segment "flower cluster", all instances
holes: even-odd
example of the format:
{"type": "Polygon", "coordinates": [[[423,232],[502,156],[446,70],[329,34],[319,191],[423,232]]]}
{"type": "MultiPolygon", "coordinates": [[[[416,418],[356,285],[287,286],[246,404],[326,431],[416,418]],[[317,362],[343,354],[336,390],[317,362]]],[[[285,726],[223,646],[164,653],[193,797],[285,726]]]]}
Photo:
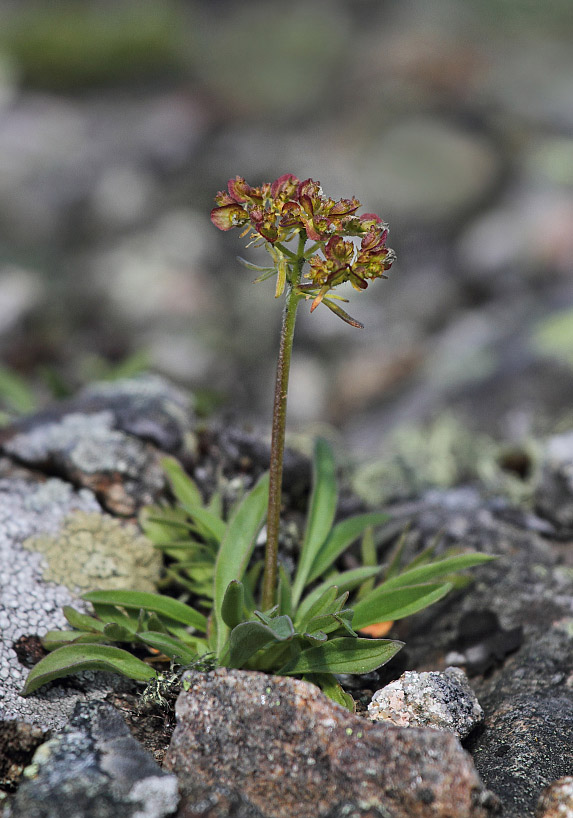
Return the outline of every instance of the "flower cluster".
{"type": "MultiPolygon", "coordinates": [[[[331,289],[345,282],[350,282],[355,289],[366,289],[369,280],[387,277],[383,274],[389,269],[395,257],[393,251],[385,246],[388,230],[387,225],[375,214],[355,215],[361,203],[354,197],[337,201],[325,196],[319,182],[309,179],[302,181],[292,174],[285,174],[272,183],[268,182],[256,187],[251,186],[239,176],[229,181],[227,191],[219,192],[215,198],[217,206],[210,212],[213,225],[224,231],[237,227],[245,227],[243,235],[249,235],[250,240],[265,243],[275,262],[280,258],[283,270],[295,255],[286,251],[283,245],[297,235],[305,243],[308,239],[314,244],[303,257],[309,264],[304,274],[305,282],[289,280],[306,298],[313,297],[312,311],[323,301],[337,315],[355,326],[360,326],[326,296],[331,289]]],[[[277,296],[283,290],[277,286],[277,296]]]]}

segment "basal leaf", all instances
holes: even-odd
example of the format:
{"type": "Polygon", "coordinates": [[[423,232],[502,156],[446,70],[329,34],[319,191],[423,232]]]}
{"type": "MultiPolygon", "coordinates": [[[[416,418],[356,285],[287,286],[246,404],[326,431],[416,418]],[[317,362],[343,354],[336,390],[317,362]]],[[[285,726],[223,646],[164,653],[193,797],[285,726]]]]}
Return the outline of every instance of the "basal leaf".
{"type": "Polygon", "coordinates": [[[201,493],[197,486],[176,459],[171,457],[166,457],[161,460],[161,464],[168,477],[170,485],[175,496],[181,505],[192,507],[203,507],[203,501],[201,493]]]}
{"type": "Polygon", "coordinates": [[[220,518],[205,508],[198,506],[191,506],[186,504],[182,504],[182,508],[189,514],[197,525],[201,533],[206,537],[212,537],[217,543],[221,542],[225,534],[226,528],[226,523],[220,518]]]}
{"type": "Polygon", "coordinates": [[[391,659],[402,647],[403,643],[390,640],[382,640],[346,637],[341,637],[330,640],[322,646],[312,647],[303,651],[293,660],[278,671],[278,675],[294,675],[312,673],[341,673],[360,674],[373,671],[391,659]]]}
{"type": "Polygon", "coordinates": [[[353,590],[359,586],[363,581],[378,574],[380,570],[376,567],[363,567],[338,573],[334,573],[328,578],[307,594],[301,602],[296,612],[295,621],[298,623],[306,617],[311,607],[318,598],[329,588],[335,585],[338,587],[339,593],[353,590]]]}
{"type": "Polygon", "coordinates": [[[110,640],[105,634],[96,632],[84,632],[76,630],[67,631],[50,631],[41,639],[43,647],[48,651],[52,651],[58,648],[71,643],[91,643],[95,644],[108,643],[110,640]]]}
{"type": "Polygon", "coordinates": [[[69,624],[74,628],[81,631],[103,632],[105,623],[89,615],[81,613],[70,606],[65,605],[63,608],[64,615],[69,624]]]}
{"type": "Polygon", "coordinates": [[[436,584],[423,584],[387,590],[384,585],[377,587],[365,597],[353,605],[354,615],[352,625],[354,629],[358,630],[372,624],[382,622],[397,620],[418,612],[441,599],[453,588],[450,582],[436,584]]]}
{"type": "Polygon", "coordinates": [[[217,631],[217,654],[221,653],[228,634],[228,629],[221,618],[221,607],[225,592],[230,582],[242,579],[250,560],[257,536],[264,520],[267,506],[269,477],[266,473],[259,480],[252,490],[244,497],[232,515],[221,543],[215,569],[214,588],[214,613],[217,631]]]}
{"type": "Polygon", "coordinates": [[[118,591],[95,591],[83,595],[81,598],[94,604],[118,605],[124,608],[137,610],[142,609],[157,613],[175,621],[195,628],[200,631],[205,632],[208,620],[203,615],[184,603],[164,595],[138,591],[120,590],[118,591]]]}
{"type": "Polygon", "coordinates": [[[167,656],[171,659],[184,665],[193,662],[197,657],[197,651],[190,647],[184,644],[180,640],[159,632],[148,631],[138,634],[137,640],[159,651],[167,656]]]}
{"type": "Polygon", "coordinates": [[[244,620],[243,612],[244,604],[244,588],[243,583],[237,580],[233,580],[228,586],[222,601],[221,612],[221,616],[224,623],[231,629],[235,627],[244,620]]]}
{"type": "Polygon", "coordinates": [[[382,524],[389,519],[388,514],[372,512],[355,516],[343,521],[332,528],[316,557],[313,562],[307,578],[307,584],[321,576],[332,564],[353,542],[359,538],[368,527],[382,524]]]}
{"type": "Polygon", "coordinates": [[[282,636],[278,635],[275,630],[259,621],[251,621],[239,624],[231,631],[229,639],[229,648],[228,661],[225,656],[224,664],[229,667],[236,668],[242,668],[250,657],[262,648],[274,642],[283,642],[295,635],[291,625],[291,631],[288,635],[282,636]]]}
{"type": "Polygon", "coordinates": [[[492,561],[497,557],[474,552],[461,554],[432,562],[409,569],[385,581],[381,587],[388,589],[418,584],[469,568],[492,561]]]}
{"type": "Polygon", "coordinates": [[[292,612],[292,588],[290,579],[283,565],[279,563],[279,577],[278,590],[279,610],[281,614],[291,616],[292,612]]]}
{"type": "Polygon", "coordinates": [[[305,587],[310,570],[332,527],[337,503],[337,490],[335,461],[331,448],[325,440],[318,438],[315,445],[315,453],[313,465],[313,487],[310,500],[304,537],[292,591],[293,606],[295,610],[305,587]]]}
{"type": "Polygon", "coordinates": [[[310,674],[304,677],[305,681],[309,681],[319,687],[327,697],[336,703],[339,704],[349,711],[354,713],[356,709],[356,704],[352,696],[344,691],[340,684],[332,674],[310,674]]]}
{"type": "Polygon", "coordinates": [[[67,645],[54,650],[31,669],[22,692],[23,696],[29,695],[43,685],[55,679],[67,676],[86,670],[98,670],[119,673],[130,678],[140,681],[147,681],[155,675],[154,670],[127,651],[112,646],[89,644],[83,644],[67,645]]]}

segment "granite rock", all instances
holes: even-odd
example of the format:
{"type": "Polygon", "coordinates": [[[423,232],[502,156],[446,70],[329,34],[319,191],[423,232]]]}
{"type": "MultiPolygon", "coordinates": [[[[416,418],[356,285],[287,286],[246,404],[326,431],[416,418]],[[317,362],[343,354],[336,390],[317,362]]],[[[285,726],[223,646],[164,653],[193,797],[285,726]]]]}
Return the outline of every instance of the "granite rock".
{"type": "Polygon", "coordinates": [[[536,818],[573,818],[573,776],[566,776],[554,782],[548,787],[543,792],[537,806],[536,818]]]}
{"type": "Polygon", "coordinates": [[[115,818],[119,815],[126,818],[162,818],[175,812],[179,798],[176,778],[162,771],[131,735],[120,714],[110,705],[99,702],[77,704],[72,717],[64,730],[39,748],[26,772],[26,779],[20,787],[8,812],[8,818],[115,818]]]}
{"type": "Polygon", "coordinates": [[[426,727],[453,732],[461,740],[467,737],[471,732],[483,719],[483,711],[462,669],[449,666],[444,672],[406,672],[396,681],[377,691],[368,707],[369,716],[373,721],[402,726],[426,727]]]}
{"type": "Polygon", "coordinates": [[[178,722],[164,766],[178,775],[183,795],[183,815],[256,815],[271,818],[315,818],[339,815],[433,818],[451,816],[458,818],[484,818],[495,813],[496,800],[482,785],[469,758],[455,737],[441,731],[378,726],[330,702],[316,687],[305,682],[286,678],[270,677],[262,673],[220,669],[208,674],[187,672],[176,708],[178,722]],[[230,812],[220,812],[221,798],[230,812]]]}

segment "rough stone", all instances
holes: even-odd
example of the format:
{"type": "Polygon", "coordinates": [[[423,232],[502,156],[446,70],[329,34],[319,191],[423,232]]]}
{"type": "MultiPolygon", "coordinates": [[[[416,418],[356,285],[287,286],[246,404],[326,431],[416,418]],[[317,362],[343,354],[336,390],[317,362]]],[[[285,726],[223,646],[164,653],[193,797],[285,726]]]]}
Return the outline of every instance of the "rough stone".
{"type": "Polygon", "coordinates": [[[184,815],[256,815],[271,818],[312,818],[346,815],[398,818],[454,816],[458,818],[484,818],[495,813],[496,801],[483,787],[469,758],[453,735],[433,730],[378,725],[354,715],[329,701],[316,687],[298,680],[270,677],[260,673],[219,669],[209,674],[187,673],[176,707],[178,722],[165,762],[166,768],[177,773],[184,797],[184,815]],[[218,811],[222,801],[231,804],[230,812],[218,811]]]}
{"type": "Polygon", "coordinates": [[[155,591],[162,564],[161,555],[133,524],[125,524],[107,515],[98,513],[76,512],[65,519],[61,529],[56,535],[43,535],[30,538],[24,541],[23,548],[42,553],[48,565],[43,574],[43,579],[65,585],[76,592],[97,589],[118,589],[125,588],[142,591],[155,591]]]}
{"type": "Polygon", "coordinates": [[[566,776],[554,782],[543,791],[537,806],[536,818],[573,818],[573,776],[566,776]]]}
{"type": "Polygon", "coordinates": [[[126,818],[162,818],[176,811],[178,801],[177,782],[175,777],[164,772],[131,736],[120,714],[108,704],[92,702],[77,705],[72,718],[61,734],[53,738],[39,748],[26,772],[26,780],[20,787],[8,812],[9,818],[73,818],[80,815],[84,818],[115,818],[119,815],[126,818]]]}
{"type": "Polygon", "coordinates": [[[23,638],[32,635],[42,636],[49,630],[67,627],[61,606],[73,604],[79,608],[77,598],[65,584],[47,582],[42,578],[47,566],[42,555],[24,548],[23,543],[37,536],[56,536],[66,518],[73,512],[96,513],[100,508],[92,492],[86,489],[78,490],[56,478],[38,482],[33,476],[11,478],[7,476],[0,479],[0,623],[0,719],[26,721],[46,729],[57,729],[65,724],[77,701],[102,696],[116,685],[127,685],[126,681],[115,675],[91,672],[78,675],[63,685],[50,686],[25,699],[19,695],[27,675],[27,667],[19,660],[19,647],[23,638]]]}
{"type": "Polygon", "coordinates": [[[535,501],[539,512],[568,531],[573,531],[573,431],[552,437],[547,441],[542,458],[542,467],[540,479],[535,494],[535,501]]]}
{"type": "Polygon", "coordinates": [[[426,727],[453,732],[460,740],[466,738],[483,718],[483,711],[467,680],[465,673],[459,668],[450,667],[443,672],[406,672],[396,681],[375,692],[368,709],[370,718],[374,721],[394,724],[398,726],[409,726],[426,727]]]}
{"type": "Polygon", "coordinates": [[[23,722],[13,720],[0,722],[0,790],[12,790],[18,783],[26,766],[30,763],[33,754],[36,749],[44,740],[44,733],[41,729],[23,722]]]}
{"type": "Polygon", "coordinates": [[[185,447],[185,435],[190,432],[192,418],[190,402],[183,394],[159,378],[148,377],[111,383],[96,384],[86,389],[74,399],[27,418],[0,432],[0,446],[6,455],[34,468],[57,474],[74,484],[92,489],[110,511],[121,516],[132,516],[143,505],[153,502],[166,485],[156,446],[170,453],[180,453],[185,447]]]}

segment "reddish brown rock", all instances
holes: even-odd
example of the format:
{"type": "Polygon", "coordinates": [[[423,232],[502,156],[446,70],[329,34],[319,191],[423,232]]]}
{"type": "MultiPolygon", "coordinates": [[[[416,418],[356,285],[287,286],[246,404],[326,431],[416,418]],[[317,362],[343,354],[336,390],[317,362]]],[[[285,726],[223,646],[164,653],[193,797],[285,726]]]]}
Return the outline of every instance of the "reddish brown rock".
{"type": "Polygon", "coordinates": [[[188,673],[176,707],[178,722],[164,765],[178,776],[184,799],[180,816],[260,816],[266,818],[323,818],[344,815],[392,818],[485,818],[496,813],[497,801],[483,786],[470,758],[453,735],[428,729],[402,728],[371,723],[331,703],[316,687],[301,681],[251,672],[220,669],[208,674],[188,673]]]}

